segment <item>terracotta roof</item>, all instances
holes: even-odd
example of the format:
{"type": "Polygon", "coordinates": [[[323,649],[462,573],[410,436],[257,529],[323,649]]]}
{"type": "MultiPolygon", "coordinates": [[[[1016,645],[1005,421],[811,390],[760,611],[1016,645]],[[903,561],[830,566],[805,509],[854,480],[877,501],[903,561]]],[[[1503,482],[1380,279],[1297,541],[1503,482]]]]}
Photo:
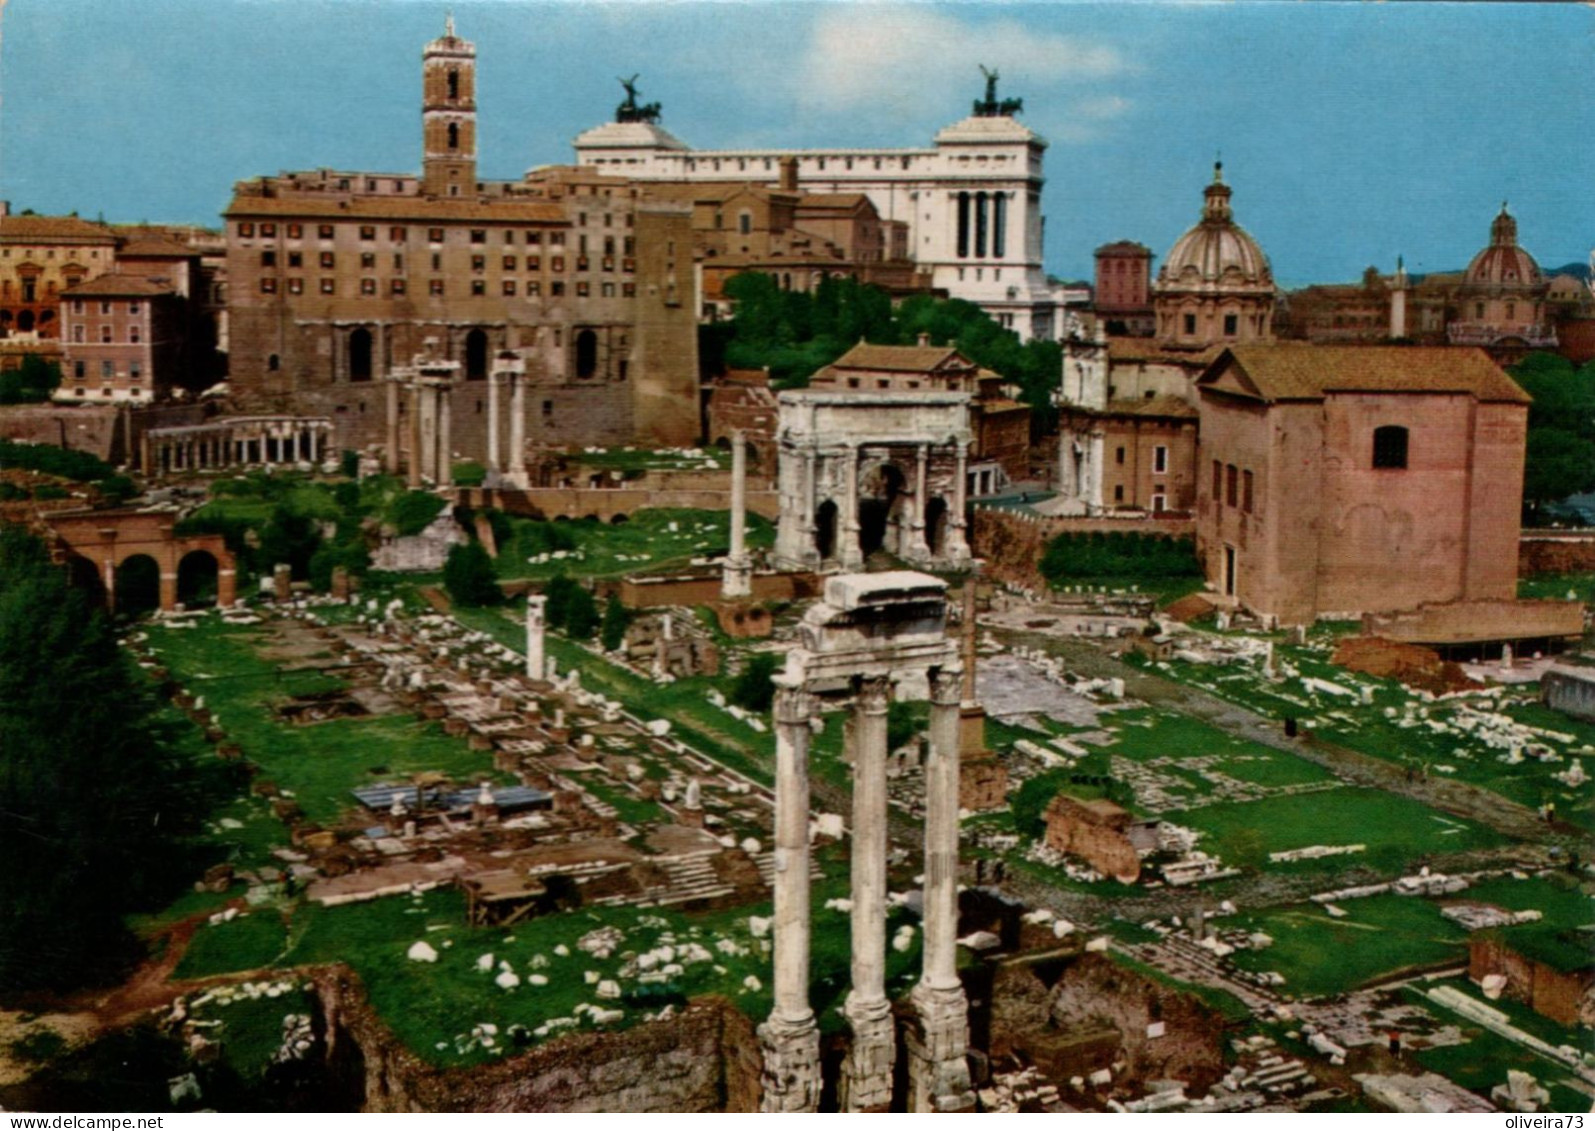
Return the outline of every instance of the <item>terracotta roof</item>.
{"type": "Polygon", "coordinates": [[[117,273],[109,273],[61,291],[62,296],[123,297],[151,297],[176,293],[170,287],[158,284],[142,276],[117,273]]]}
{"type": "Polygon", "coordinates": [[[816,194],[804,193],[799,200],[799,209],[853,210],[868,202],[868,197],[861,193],[831,194],[816,194]]]}
{"type": "Polygon", "coordinates": [[[311,220],[355,219],[429,221],[479,221],[560,223],[567,220],[563,206],[540,201],[497,199],[486,201],[446,198],[323,195],[290,191],[272,196],[236,194],[223,215],[229,218],[271,217],[293,217],[311,220]]]}
{"type": "Polygon", "coordinates": [[[1215,359],[1223,347],[1213,346],[1197,350],[1170,350],[1159,345],[1153,338],[1110,336],[1108,340],[1108,352],[1110,360],[1120,362],[1145,361],[1194,366],[1205,366],[1215,359]]]}
{"type": "Polygon", "coordinates": [[[1197,381],[1206,386],[1231,367],[1267,402],[1318,400],[1331,393],[1466,393],[1486,402],[1529,404],[1531,398],[1480,349],[1453,347],[1325,346],[1304,344],[1242,345],[1228,349],[1197,381]]]}
{"type": "Polygon", "coordinates": [[[1103,414],[1126,416],[1195,419],[1200,415],[1198,409],[1183,398],[1167,394],[1139,399],[1127,398],[1108,402],[1103,414]]]}
{"type": "Polygon", "coordinates": [[[0,243],[71,242],[114,244],[114,236],[105,226],[73,217],[8,215],[0,218],[0,243]]]}
{"type": "Polygon", "coordinates": [[[877,345],[861,342],[835,361],[831,368],[848,368],[911,372],[926,372],[951,364],[959,368],[974,368],[973,363],[962,357],[954,348],[943,346],[901,346],[877,345]]]}
{"type": "Polygon", "coordinates": [[[118,249],[118,258],[190,258],[199,256],[199,251],[173,238],[161,236],[141,236],[130,239],[118,249]]]}

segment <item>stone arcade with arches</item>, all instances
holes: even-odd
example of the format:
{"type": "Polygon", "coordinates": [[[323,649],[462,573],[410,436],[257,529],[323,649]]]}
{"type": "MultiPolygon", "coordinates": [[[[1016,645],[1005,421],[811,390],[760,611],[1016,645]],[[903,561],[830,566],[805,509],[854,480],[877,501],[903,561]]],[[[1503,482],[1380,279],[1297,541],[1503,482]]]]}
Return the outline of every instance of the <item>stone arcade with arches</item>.
{"type": "Polygon", "coordinates": [[[169,512],[107,510],[51,514],[47,520],[49,545],[54,559],[67,567],[74,582],[101,595],[112,612],[127,609],[131,586],[145,587],[152,574],[155,584],[148,596],[162,612],[175,611],[179,602],[190,606],[210,600],[213,586],[215,603],[230,608],[236,601],[237,563],[220,534],[176,535],[176,516],[169,512]]]}
{"type": "Polygon", "coordinates": [[[857,570],[871,553],[882,549],[905,561],[933,568],[959,567],[971,559],[965,528],[966,474],[971,443],[968,393],[807,389],[780,393],[778,438],[780,513],[774,557],[781,568],[857,570]]]}

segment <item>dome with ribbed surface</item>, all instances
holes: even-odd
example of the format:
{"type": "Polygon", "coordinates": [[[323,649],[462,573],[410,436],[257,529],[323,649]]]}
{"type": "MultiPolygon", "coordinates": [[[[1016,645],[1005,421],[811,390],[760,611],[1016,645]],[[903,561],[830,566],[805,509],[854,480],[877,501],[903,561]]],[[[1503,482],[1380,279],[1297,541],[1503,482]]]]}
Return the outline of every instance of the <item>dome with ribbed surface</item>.
{"type": "Polygon", "coordinates": [[[1215,165],[1214,181],[1206,188],[1203,218],[1176,242],[1166,257],[1158,276],[1159,287],[1190,289],[1206,284],[1252,285],[1272,289],[1273,283],[1268,260],[1256,240],[1234,222],[1230,204],[1231,188],[1222,182],[1222,165],[1215,165]]]}
{"type": "Polygon", "coordinates": [[[1222,164],[1215,163],[1213,181],[1205,188],[1202,219],[1175,243],[1163,262],[1152,289],[1157,338],[1169,348],[1202,349],[1218,343],[1271,340],[1275,289],[1268,260],[1257,242],[1233,220],[1230,200],[1232,191],[1222,178],[1222,164]]]}
{"type": "Polygon", "coordinates": [[[1533,287],[1542,282],[1542,274],[1534,258],[1517,244],[1517,222],[1508,212],[1504,201],[1501,210],[1491,224],[1491,243],[1474,257],[1466,272],[1465,281],[1468,286],[1494,288],[1533,287]]]}

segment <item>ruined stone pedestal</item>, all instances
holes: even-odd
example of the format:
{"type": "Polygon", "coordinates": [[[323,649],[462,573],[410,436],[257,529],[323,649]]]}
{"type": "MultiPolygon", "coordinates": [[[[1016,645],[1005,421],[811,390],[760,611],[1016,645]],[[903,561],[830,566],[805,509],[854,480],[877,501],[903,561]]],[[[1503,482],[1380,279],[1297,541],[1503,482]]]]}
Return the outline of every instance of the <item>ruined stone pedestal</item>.
{"type": "Polygon", "coordinates": [[[852,1041],[843,1065],[838,1089],[840,1110],[850,1112],[888,1111],[892,1095],[892,1081],[895,1058],[895,1032],[889,1004],[884,999],[861,1003],[850,999],[844,1008],[852,1033],[852,1041]]]}
{"type": "Polygon", "coordinates": [[[909,1112],[959,1112],[973,1110],[975,1101],[967,1060],[968,1038],[967,1003],[962,988],[936,990],[921,981],[909,996],[915,1011],[905,1030],[909,1083],[908,1108],[909,1112]]]}
{"type": "Polygon", "coordinates": [[[761,1110],[765,1112],[817,1112],[821,1086],[821,1069],[817,1029],[812,1016],[805,1022],[795,1022],[773,1017],[758,1027],[758,1033],[763,1061],[761,1110]]]}

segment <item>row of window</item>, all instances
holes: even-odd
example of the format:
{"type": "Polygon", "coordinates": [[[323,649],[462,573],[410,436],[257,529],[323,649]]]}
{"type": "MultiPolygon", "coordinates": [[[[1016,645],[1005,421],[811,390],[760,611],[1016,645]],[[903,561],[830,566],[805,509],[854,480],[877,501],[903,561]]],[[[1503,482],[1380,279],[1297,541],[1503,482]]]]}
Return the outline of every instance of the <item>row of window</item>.
{"type": "MultiPolygon", "coordinates": [[[[127,313],[131,316],[139,316],[142,312],[142,303],[138,301],[131,301],[127,307],[127,313]]],[[[72,304],[72,313],[82,315],[85,310],[85,302],[81,299],[73,299],[72,304]]],[[[99,312],[103,315],[111,315],[114,304],[110,301],[100,301],[99,306],[99,312]]]]}
{"type": "MultiPolygon", "coordinates": [[[[1168,467],[1169,448],[1165,445],[1158,445],[1153,447],[1153,465],[1152,470],[1154,474],[1167,474],[1168,467]]],[[[1116,447],[1115,460],[1116,464],[1123,465],[1126,461],[1127,449],[1123,446],[1116,447]]]]}
{"type": "MultiPolygon", "coordinates": [[[[600,269],[609,273],[616,269],[617,261],[613,254],[613,241],[606,241],[605,255],[599,261],[600,269]]],[[[263,269],[275,269],[278,264],[278,252],[268,249],[260,252],[260,264],[263,269]]],[[[302,268],[304,264],[303,253],[289,250],[286,254],[286,266],[290,269],[302,268]]],[[[319,266],[324,269],[336,269],[336,257],[334,251],[319,252],[319,266]]],[[[525,270],[530,271],[541,271],[543,259],[539,254],[524,257],[525,270]]],[[[500,263],[504,270],[513,271],[520,267],[521,260],[515,255],[503,255],[500,263]]],[[[361,253],[360,266],[362,270],[376,270],[376,253],[361,253]]],[[[557,273],[565,272],[566,256],[556,255],[549,258],[551,270],[557,273]]],[[[487,266],[487,255],[472,255],[471,269],[478,272],[485,271],[487,266]]],[[[580,271],[591,270],[592,262],[586,254],[575,257],[575,270],[580,271]]],[[[635,272],[635,260],[630,257],[619,260],[620,268],[627,273],[635,272]]],[[[394,253],[391,268],[396,271],[405,270],[403,253],[394,253]]],[[[435,271],[442,270],[442,256],[433,252],[430,268],[435,271]]]]}
{"type": "MultiPolygon", "coordinates": [[[[535,280],[525,281],[523,285],[512,279],[504,279],[500,285],[502,295],[512,297],[520,293],[528,297],[540,297],[543,292],[542,282],[535,280]]],[[[379,292],[378,279],[364,278],[359,281],[358,295],[375,297],[379,292]]],[[[319,294],[331,296],[338,293],[337,280],[323,277],[319,282],[319,294]]],[[[303,279],[294,277],[286,279],[286,293],[297,296],[305,293],[303,279]]],[[[388,294],[403,295],[407,293],[407,279],[393,278],[388,281],[388,294]]],[[[272,276],[260,279],[260,293],[270,295],[278,293],[278,280],[272,276]]],[[[447,293],[444,279],[430,279],[427,292],[432,296],[443,296],[447,293]]],[[[488,293],[486,280],[476,279],[470,281],[470,295],[483,297],[488,293]]],[[[548,284],[548,293],[557,298],[566,294],[566,282],[555,280],[548,284]]],[[[579,297],[591,297],[592,283],[582,280],[575,283],[575,294],[579,297]]],[[[616,296],[616,283],[603,281],[599,289],[600,297],[611,298],[616,296]]],[[[633,282],[624,282],[618,290],[621,297],[634,298],[637,290],[633,282]]]]}
{"type": "Polygon", "coordinates": [[[1238,469],[1236,465],[1223,463],[1215,459],[1212,463],[1212,497],[1216,501],[1222,498],[1225,504],[1231,507],[1239,507],[1243,513],[1254,513],[1254,476],[1251,470],[1238,469]]]}
{"type": "MultiPolygon", "coordinates": [[[[275,223],[240,221],[237,226],[238,238],[248,238],[276,238],[279,226],[275,223]]],[[[406,243],[409,239],[409,228],[405,226],[390,226],[387,230],[388,241],[395,243],[406,243]]],[[[448,232],[458,230],[430,226],[427,230],[427,242],[439,244],[444,243],[448,232]]],[[[379,229],[378,225],[360,225],[357,236],[364,242],[376,242],[379,229]]],[[[304,238],[305,224],[287,223],[283,227],[285,238],[295,240],[304,238]]],[[[543,245],[545,233],[537,230],[524,230],[521,239],[528,246],[543,245]]],[[[485,244],[489,242],[489,229],[468,229],[468,243],[485,244]]],[[[337,225],[320,224],[315,226],[318,240],[331,240],[335,238],[337,225]]],[[[565,231],[551,231],[546,233],[548,245],[563,246],[567,240],[565,231]]],[[[502,229],[502,242],[510,246],[517,242],[515,229],[502,229]]],[[[603,227],[613,227],[613,214],[602,214],[603,227]]],[[[585,227],[588,221],[586,212],[578,215],[578,226],[585,227]]],[[[631,226],[632,217],[627,214],[627,227],[631,226]]]]}
{"type": "MultiPolygon", "coordinates": [[[[81,324],[74,324],[72,328],[72,342],[76,344],[82,344],[86,342],[86,327],[81,324]]],[[[131,344],[141,344],[141,327],[137,325],[132,325],[127,328],[127,342],[131,344]]],[[[99,340],[100,344],[113,344],[113,327],[103,324],[100,328],[99,340]]]]}
{"type": "MultiPolygon", "coordinates": [[[[100,364],[100,375],[103,380],[112,380],[117,376],[114,360],[103,360],[100,364]]],[[[131,361],[128,368],[127,379],[132,382],[139,382],[142,377],[142,367],[139,361],[131,361]]],[[[74,377],[79,380],[85,379],[87,375],[87,362],[77,359],[74,363],[74,377]]],[[[77,395],[83,395],[79,389],[77,395]]]]}

